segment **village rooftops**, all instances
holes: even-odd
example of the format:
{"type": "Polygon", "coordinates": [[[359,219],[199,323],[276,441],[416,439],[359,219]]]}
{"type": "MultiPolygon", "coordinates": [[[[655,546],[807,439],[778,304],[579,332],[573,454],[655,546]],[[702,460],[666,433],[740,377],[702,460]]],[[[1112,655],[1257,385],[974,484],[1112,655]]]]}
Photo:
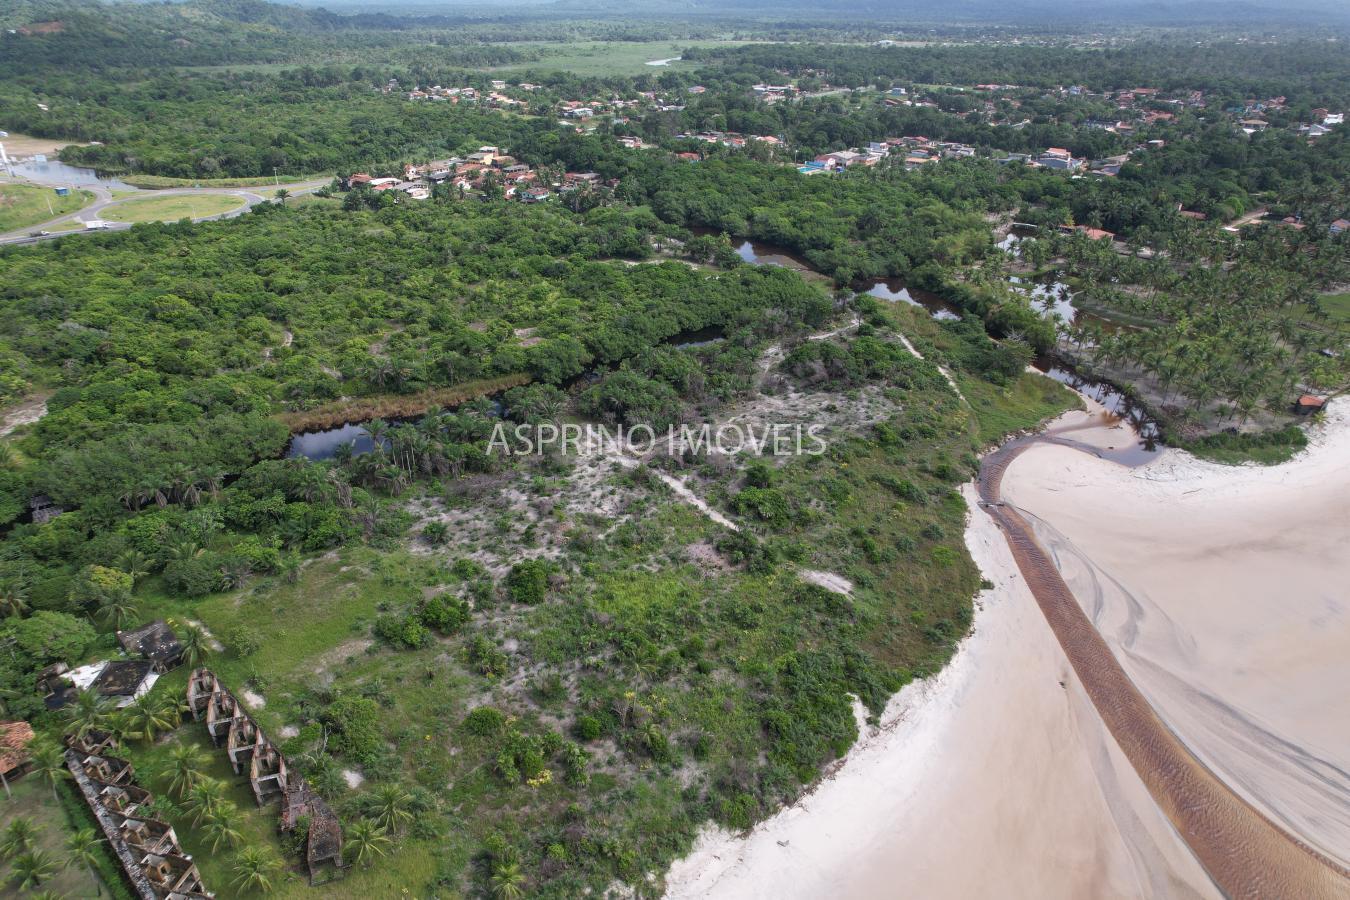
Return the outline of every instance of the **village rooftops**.
{"type": "Polygon", "coordinates": [[[182,652],[182,647],[174,631],[164,620],[158,620],[133,630],[117,632],[118,641],[126,652],[131,655],[138,655],[155,663],[158,671],[162,672],[178,663],[182,652]]]}

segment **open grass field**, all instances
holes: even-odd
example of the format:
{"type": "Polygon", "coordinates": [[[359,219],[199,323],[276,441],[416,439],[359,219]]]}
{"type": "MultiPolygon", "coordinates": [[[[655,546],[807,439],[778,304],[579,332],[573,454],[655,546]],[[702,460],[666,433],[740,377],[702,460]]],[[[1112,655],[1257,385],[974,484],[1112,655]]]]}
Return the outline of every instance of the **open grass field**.
{"type": "Polygon", "coordinates": [[[538,49],[542,55],[538,60],[496,68],[491,71],[507,73],[531,70],[561,70],[583,75],[605,76],[636,75],[644,73],[658,75],[667,70],[680,67],[695,68],[696,64],[676,61],[664,66],[647,66],[648,61],[678,57],[682,50],[691,46],[710,47],[740,46],[748,41],[714,41],[690,40],[685,41],[545,43],[527,43],[512,45],[520,49],[538,49]]]}
{"type": "Polygon", "coordinates": [[[26,228],[78,210],[92,201],[93,195],[86,191],[73,191],[65,196],[60,196],[50,187],[23,184],[3,183],[0,187],[0,233],[26,228]]]}
{"type": "Polygon", "coordinates": [[[225,194],[175,194],[162,196],[131,199],[105,209],[100,216],[105,220],[118,222],[171,222],[186,218],[199,218],[223,213],[238,209],[245,204],[241,197],[225,194]]]}
{"type": "MultiPolygon", "coordinates": [[[[11,784],[11,798],[0,797],[0,830],[6,829],[15,818],[26,817],[39,829],[35,847],[50,856],[58,868],[52,878],[44,880],[39,890],[51,891],[55,896],[71,898],[93,898],[107,893],[95,875],[83,866],[64,867],[67,856],[64,846],[67,837],[73,830],[65,811],[55,798],[50,787],[38,775],[30,774],[11,784]]],[[[21,896],[10,863],[0,863],[0,896],[11,897],[21,896]]]]}

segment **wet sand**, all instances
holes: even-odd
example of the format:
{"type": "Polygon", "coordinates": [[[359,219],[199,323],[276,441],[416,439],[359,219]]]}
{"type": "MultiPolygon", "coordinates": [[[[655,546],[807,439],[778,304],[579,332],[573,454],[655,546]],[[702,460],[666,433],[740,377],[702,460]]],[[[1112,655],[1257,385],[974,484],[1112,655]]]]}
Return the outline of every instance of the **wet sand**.
{"type": "MultiPolygon", "coordinates": [[[[1314,431],[1312,448],[1290,463],[1275,467],[1221,467],[1170,450],[1143,468],[1128,470],[1060,446],[1037,446],[1008,466],[1004,498],[1018,507],[1126,673],[1175,736],[1241,800],[1295,840],[1344,869],[1350,853],[1350,652],[1350,403],[1333,403],[1325,424],[1314,431]]],[[[1333,896],[1350,896],[1350,879],[1330,886],[1333,896]]]]}
{"type": "Polygon", "coordinates": [[[1232,896],[1346,896],[1350,884],[1334,872],[1347,843],[1337,825],[1346,808],[1340,790],[1350,717],[1342,686],[1346,683],[1345,585],[1350,477],[1350,409],[1334,409],[1310,451],[1287,466],[1253,470],[1209,465],[1169,449],[1133,471],[1090,453],[1139,461],[1130,436],[1095,409],[1058,420],[1050,440],[1070,440],[1080,447],[1040,444],[1009,464],[1003,488],[1020,505],[1052,578],[1058,568],[1078,596],[1060,595],[1061,614],[1076,614],[1105,655],[1084,668],[1090,681],[1113,669],[1127,696],[1103,700],[1101,685],[1092,686],[1131,750],[1129,758],[1111,734],[1023,578],[1003,533],[984,512],[974,512],[966,535],[973,557],[995,586],[980,597],[973,633],[944,672],[897,695],[875,730],[807,797],[742,838],[711,830],[668,877],[670,897],[1209,897],[1222,895],[1191,849],[1195,846],[1232,896]],[[1130,760],[1155,753],[1147,786],[1130,760]],[[1130,737],[1129,717],[1154,723],[1130,737]],[[1309,555],[1324,561],[1298,573],[1309,555]]]}

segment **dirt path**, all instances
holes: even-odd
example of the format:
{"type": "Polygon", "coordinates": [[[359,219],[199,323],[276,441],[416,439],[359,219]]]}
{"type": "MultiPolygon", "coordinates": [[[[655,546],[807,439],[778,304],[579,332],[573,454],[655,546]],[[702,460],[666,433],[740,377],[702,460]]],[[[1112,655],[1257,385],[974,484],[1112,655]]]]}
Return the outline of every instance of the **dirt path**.
{"type": "Polygon", "coordinates": [[[1070,590],[1049,555],[1036,541],[1030,524],[1016,510],[1000,502],[1000,484],[1007,466],[1037,438],[1012,441],[985,458],[978,479],[981,505],[1002,530],[1018,566],[1047,621],[1105,725],[1158,804],[1218,886],[1231,898],[1350,898],[1350,871],[1286,832],[1236,794],[1199,761],[1165,725],[1123,669],[1070,590]]]}

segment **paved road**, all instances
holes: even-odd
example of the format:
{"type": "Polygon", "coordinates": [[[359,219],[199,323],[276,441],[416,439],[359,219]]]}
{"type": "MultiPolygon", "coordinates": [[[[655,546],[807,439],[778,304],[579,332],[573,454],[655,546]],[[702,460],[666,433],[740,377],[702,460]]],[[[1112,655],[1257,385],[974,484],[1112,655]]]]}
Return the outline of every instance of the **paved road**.
{"type": "MultiPolygon", "coordinates": [[[[256,205],[270,199],[257,191],[273,192],[276,188],[231,188],[217,187],[150,189],[125,192],[116,197],[103,185],[77,185],[78,189],[87,190],[95,195],[94,201],[81,209],[23,229],[0,234],[0,244],[25,244],[83,233],[95,233],[84,229],[56,232],[49,235],[34,234],[76,221],[85,222],[101,219],[104,211],[133,199],[171,195],[227,194],[240,198],[242,206],[223,213],[192,219],[197,222],[236,217],[256,205]]],[[[332,182],[330,177],[288,184],[279,186],[293,195],[309,193],[332,182]]],[[[124,230],[131,227],[130,223],[109,222],[105,230],[124,230]]],[[[30,178],[2,179],[19,183],[43,185],[42,181],[30,178]]],[[[66,182],[47,184],[51,187],[66,186],[66,182]]]]}

